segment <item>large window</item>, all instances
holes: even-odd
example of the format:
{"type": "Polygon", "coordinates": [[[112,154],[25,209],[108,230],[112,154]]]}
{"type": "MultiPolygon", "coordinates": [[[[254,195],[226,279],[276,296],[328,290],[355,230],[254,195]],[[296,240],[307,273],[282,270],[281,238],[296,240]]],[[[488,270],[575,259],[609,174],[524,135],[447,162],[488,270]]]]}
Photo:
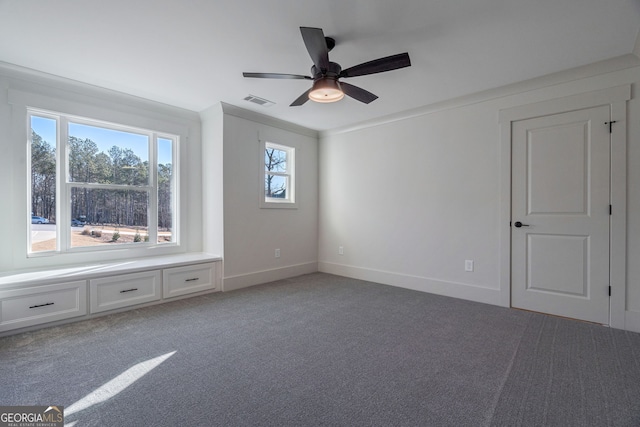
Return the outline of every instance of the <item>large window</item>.
{"type": "Polygon", "coordinates": [[[268,142],[263,142],[263,148],[264,160],[263,164],[264,168],[264,180],[261,195],[261,207],[296,207],[295,202],[295,148],[268,142]]]}
{"type": "Polygon", "coordinates": [[[175,229],[176,205],[176,157],[178,136],[39,110],[28,110],[29,138],[29,203],[31,226],[28,249],[31,254],[40,253],[98,250],[134,245],[145,246],[177,244],[175,229]]]}

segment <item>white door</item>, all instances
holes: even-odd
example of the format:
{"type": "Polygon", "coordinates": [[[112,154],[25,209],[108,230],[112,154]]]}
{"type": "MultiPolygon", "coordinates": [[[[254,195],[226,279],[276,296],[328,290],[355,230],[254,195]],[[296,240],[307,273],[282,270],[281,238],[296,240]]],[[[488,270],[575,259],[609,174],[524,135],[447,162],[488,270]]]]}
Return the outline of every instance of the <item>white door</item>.
{"type": "Polygon", "coordinates": [[[609,324],[609,290],[610,138],[608,122],[610,115],[609,106],[598,107],[512,122],[512,283],[511,302],[514,307],[605,324],[609,324]]]}

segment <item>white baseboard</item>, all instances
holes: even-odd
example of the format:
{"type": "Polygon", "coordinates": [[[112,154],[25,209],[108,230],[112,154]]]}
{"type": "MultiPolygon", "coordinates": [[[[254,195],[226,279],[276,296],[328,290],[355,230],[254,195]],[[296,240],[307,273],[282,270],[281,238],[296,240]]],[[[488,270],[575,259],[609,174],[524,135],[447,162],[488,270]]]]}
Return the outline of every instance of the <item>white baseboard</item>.
{"type": "Polygon", "coordinates": [[[495,305],[501,305],[500,294],[499,289],[493,289],[453,282],[442,281],[428,278],[384,271],[325,262],[318,262],[318,271],[373,282],[420,291],[451,297],[495,305]]]}
{"type": "Polygon", "coordinates": [[[252,286],[293,277],[305,274],[313,273],[318,271],[318,262],[310,262],[301,264],[273,269],[232,276],[223,278],[222,288],[224,292],[240,289],[252,286]]]}
{"type": "Polygon", "coordinates": [[[628,331],[636,332],[640,332],[640,312],[632,311],[625,311],[625,325],[624,329],[628,331]]]}

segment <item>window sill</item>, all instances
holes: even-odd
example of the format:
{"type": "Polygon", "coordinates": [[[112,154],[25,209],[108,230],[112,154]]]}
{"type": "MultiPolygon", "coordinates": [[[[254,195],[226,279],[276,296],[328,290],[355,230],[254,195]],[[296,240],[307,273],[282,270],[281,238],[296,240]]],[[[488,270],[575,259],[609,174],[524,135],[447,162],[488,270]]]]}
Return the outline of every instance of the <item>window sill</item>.
{"type": "Polygon", "coordinates": [[[295,203],[284,203],[263,202],[260,206],[261,209],[298,209],[298,205],[295,203]]]}

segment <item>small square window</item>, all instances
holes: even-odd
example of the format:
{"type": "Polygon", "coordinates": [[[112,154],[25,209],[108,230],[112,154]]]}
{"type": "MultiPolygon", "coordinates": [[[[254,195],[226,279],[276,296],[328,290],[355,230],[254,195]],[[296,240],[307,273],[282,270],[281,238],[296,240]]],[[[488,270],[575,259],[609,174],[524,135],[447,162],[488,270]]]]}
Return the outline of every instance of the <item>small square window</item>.
{"type": "Polygon", "coordinates": [[[263,208],[297,208],[295,198],[295,148],[265,141],[260,143],[263,156],[263,169],[261,174],[263,181],[261,184],[261,202],[260,206],[263,208]]]}

